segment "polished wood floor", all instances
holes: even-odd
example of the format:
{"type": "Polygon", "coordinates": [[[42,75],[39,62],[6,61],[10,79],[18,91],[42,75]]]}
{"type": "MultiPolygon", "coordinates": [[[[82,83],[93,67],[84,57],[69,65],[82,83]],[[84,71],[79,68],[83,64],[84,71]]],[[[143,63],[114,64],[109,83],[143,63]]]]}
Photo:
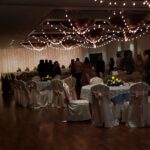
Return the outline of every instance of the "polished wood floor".
{"type": "Polygon", "coordinates": [[[50,108],[46,108],[38,110],[33,110],[16,107],[13,100],[11,100],[11,96],[6,95],[3,99],[2,95],[0,98],[0,150],[150,150],[150,128],[139,128],[133,129],[126,127],[122,124],[117,127],[112,128],[108,129],[104,128],[96,128],[92,126],[90,122],[63,123],[63,110],[59,110],[50,108]]]}

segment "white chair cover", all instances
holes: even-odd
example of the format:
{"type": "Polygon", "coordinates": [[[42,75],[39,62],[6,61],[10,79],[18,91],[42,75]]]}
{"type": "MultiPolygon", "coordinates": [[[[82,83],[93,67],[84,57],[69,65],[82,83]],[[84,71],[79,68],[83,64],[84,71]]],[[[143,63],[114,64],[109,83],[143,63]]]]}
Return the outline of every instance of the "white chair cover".
{"type": "Polygon", "coordinates": [[[17,103],[23,107],[27,107],[29,102],[30,97],[29,99],[29,93],[24,82],[25,81],[19,80],[18,79],[16,86],[17,86],[17,90],[15,94],[15,95],[17,98],[17,103]]]}
{"type": "Polygon", "coordinates": [[[36,82],[32,81],[30,81],[27,83],[29,91],[30,101],[29,103],[31,107],[37,109],[42,107],[46,107],[49,103],[49,99],[47,91],[44,91],[40,92],[37,88],[37,86],[36,82]]]}
{"type": "Polygon", "coordinates": [[[92,122],[94,126],[103,126],[104,124],[104,127],[111,127],[115,126],[115,123],[113,113],[113,104],[111,102],[109,95],[109,87],[108,87],[104,85],[98,84],[100,85],[96,85],[91,88],[92,96],[92,122]]]}
{"type": "Polygon", "coordinates": [[[120,121],[121,118],[121,122],[124,123],[126,122],[127,118],[127,111],[129,106],[129,102],[127,101],[122,102],[124,103],[120,103],[114,104],[113,111],[114,117],[116,124],[118,121],[118,125],[120,121]]]}
{"type": "Polygon", "coordinates": [[[53,79],[51,82],[52,87],[53,91],[53,98],[52,103],[54,107],[55,107],[55,106],[59,108],[64,107],[64,100],[65,96],[64,93],[63,82],[61,80],[57,79],[53,79]]]}
{"type": "Polygon", "coordinates": [[[102,84],[103,83],[103,79],[102,79],[98,77],[94,77],[90,79],[90,84],[102,84]]]}
{"type": "Polygon", "coordinates": [[[69,92],[72,98],[72,99],[76,100],[77,98],[76,92],[75,89],[76,83],[76,79],[73,77],[71,76],[69,77],[65,79],[64,78],[64,82],[68,85],[69,89],[69,92]]]}
{"type": "Polygon", "coordinates": [[[19,98],[20,100],[19,94],[20,96],[19,91],[19,89],[18,80],[14,80],[13,88],[14,90],[14,99],[17,105],[18,104],[20,103],[19,98]]]}
{"type": "Polygon", "coordinates": [[[130,102],[128,110],[127,125],[130,127],[140,127],[149,126],[150,124],[150,112],[148,99],[149,85],[148,85],[145,83],[140,82],[138,83],[137,83],[132,86],[131,85],[130,92],[130,102]]]}
{"type": "Polygon", "coordinates": [[[66,119],[69,121],[81,121],[90,120],[91,118],[91,116],[89,108],[89,101],[87,100],[81,100],[73,99],[73,97],[71,93],[70,92],[69,87],[65,82],[64,84],[64,88],[66,97],[65,101],[67,108],[67,112],[66,116],[67,114],[66,119]]]}

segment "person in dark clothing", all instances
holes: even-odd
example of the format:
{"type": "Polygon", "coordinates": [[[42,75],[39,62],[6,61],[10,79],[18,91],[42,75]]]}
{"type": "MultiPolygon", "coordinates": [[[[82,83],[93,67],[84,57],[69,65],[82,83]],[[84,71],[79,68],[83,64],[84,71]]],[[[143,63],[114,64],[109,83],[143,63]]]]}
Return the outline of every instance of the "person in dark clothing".
{"type": "Polygon", "coordinates": [[[75,77],[75,60],[73,59],[71,59],[71,64],[69,66],[71,74],[71,75],[75,77]]]}
{"type": "Polygon", "coordinates": [[[150,85],[150,54],[144,54],[144,81],[150,85]]]}
{"type": "Polygon", "coordinates": [[[49,60],[48,67],[48,74],[51,78],[53,75],[53,65],[52,60],[49,60]]]}
{"type": "Polygon", "coordinates": [[[122,63],[123,61],[123,70],[127,72],[127,74],[132,74],[134,71],[135,67],[135,63],[132,56],[132,53],[126,53],[128,54],[125,53],[124,57],[122,63]]]}
{"type": "Polygon", "coordinates": [[[4,77],[2,77],[2,89],[3,93],[4,93],[7,94],[5,93],[10,93],[11,90],[11,86],[10,81],[7,75],[4,77]]]}
{"type": "Polygon", "coordinates": [[[114,63],[115,65],[114,60],[111,56],[109,63],[109,72],[110,74],[112,70],[113,72],[114,68],[114,63]]]}
{"type": "Polygon", "coordinates": [[[116,62],[116,66],[118,70],[122,70],[122,58],[118,52],[117,54],[116,57],[117,55],[116,62]]]}
{"type": "Polygon", "coordinates": [[[55,61],[53,67],[53,77],[55,77],[57,75],[61,75],[61,69],[59,64],[58,61],[55,61]]]}
{"type": "Polygon", "coordinates": [[[45,59],[44,68],[44,72],[45,76],[44,74],[45,78],[49,73],[49,64],[47,59],[45,59]]]}
{"type": "Polygon", "coordinates": [[[79,61],[81,60],[78,58],[77,57],[74,65],[75,72],[76,84],[76,88],[80,88],[81,86],[81,77],[82,75],[83,63],[79,61]]]}
{"type": "Polygon", "coordinates": [[[37,68],[38,72],[38,73],[41,78],[45,76],[45,72],[44,68],[45,70],[44,65],[44,60],[40,60],[40,61],[37,68]]]}
{"type": "Polygon", "coordinates": [[[99,56],[97,61],[96,64],[96,68],[95,66],[96,70],[97,76],[102,77],[103,77],[103,76],[105,72],[105,63],[103,59],[102,60],[102,56],[99,56]]]}
{"type": "Polygon", "coordinates": [[[85,59],[83,63],[82,75],[81,80],[81,85],[83,86],[84,85],[88,85],[89,83],[92,70],[91,64],[89,58],[87,57],[85,57],[85,59]]]}

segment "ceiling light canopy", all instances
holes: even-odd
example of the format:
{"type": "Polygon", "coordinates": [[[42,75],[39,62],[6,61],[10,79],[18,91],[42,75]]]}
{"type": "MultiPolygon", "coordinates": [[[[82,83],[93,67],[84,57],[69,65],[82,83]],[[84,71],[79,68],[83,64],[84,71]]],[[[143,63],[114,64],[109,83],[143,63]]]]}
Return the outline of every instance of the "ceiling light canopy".
{"type": "Polygon", "coordinates": [[[41,24],[28,35],[22,43],[22,45],[26,48],[40,51],[49,47],[65,49],[72,49],[78,47],[93,48],[97,48],[108,44],[113,41],[128,41],[136,39],[146,34],[149,34],[150,30],[150,16],[149,12],[134,12],[122,10],[109,10],[109,15],[105,18],[101,19],[95,18],[97,19],[89,18],[78,18],[78,19],[73,17],[74,11],[64,10],[64,18],[58,19],[54,19],[48,18],[44,20],[41,24]]]}

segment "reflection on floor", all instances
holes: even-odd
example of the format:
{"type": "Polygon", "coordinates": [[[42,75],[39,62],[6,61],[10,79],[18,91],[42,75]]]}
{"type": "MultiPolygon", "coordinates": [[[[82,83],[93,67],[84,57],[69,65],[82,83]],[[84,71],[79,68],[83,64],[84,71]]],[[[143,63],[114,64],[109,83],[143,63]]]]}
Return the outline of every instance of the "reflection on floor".
{"type": "Polygon", "coordinates": [[[0,96],[0,150],[99,150],[97,149],[104,150],[150,150],[150,141],[149,143],[150,135],[150,128],[143,128],[131,129],[126,127],[122,124],[116,127],[110,129],[100,128],[96,128],[92,126],[90,122],[63,123],[63,110],[60,110],[48,107],[43,109],[35,110],[28,109],[17,107],[12,99],[10,95],[5,95],[4,97],[0,96]]]}

